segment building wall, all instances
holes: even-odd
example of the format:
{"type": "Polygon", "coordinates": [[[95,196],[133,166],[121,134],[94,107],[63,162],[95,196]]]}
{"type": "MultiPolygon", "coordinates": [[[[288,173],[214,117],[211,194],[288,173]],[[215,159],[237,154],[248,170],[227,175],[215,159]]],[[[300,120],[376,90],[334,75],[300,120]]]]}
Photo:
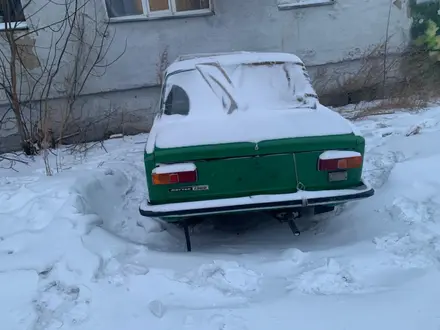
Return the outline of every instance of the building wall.
{"type": "MultiPolygon", "coordinates": [[[[111,32],[114,37],[113,43],[107,55],[109,60],[117,57],[128,46],[123,56],[100,77],[91,77],[83,91],[90,96],[83,96],[80,119],[85,123],[90,122],[111,108],[115,109],[113,119],[108,119],[106,125],[97,126],[90,138],[98,138],[110,125],[113,131],[124,129],[127,133],[149,129],[157,101],[160,57],[166,52],[168,62],[173,61],[179,54],[246,50],[251,51],[275,51],[292,52],[301,57],[310,69],[312,80],[323,74],[328,77],[343,78],[346,69],[348,74],[357,70],[360,64],[358,60],[369,50],[384,42],[388,23],[389,31],[388,53],[400,53],[409,40],[410,24],[406,0],[397,0],[390,6],[390,0],[336,0],[334,4],[286,10],[280,10],[276,0],[213,0],[214,14],[205,16],[138,20],[111,22],[111,32]]],[[[13,128],[9,125],[8,129],[0,128],[0,151],[16,146],[17,139],[13,128]]],[[[43,59],[46,54],[38,50],[38,45],[48,44],[49,34],[44,30],[35,35],[37,56],[43,59]]],[[[57,14],[46,9],[32,17],[33,21],[55,20],[57,14]]],[[[105,13],[104,0],[97,0],[101,14],[105,13]]],[[[337,88],[338,82],[333,78],[329,81],[332,88],[337,88]]],[[[0,107],[0,117],[6,108],[0,107]]],[[[34,0],[43,4],[47,0],[34,0]]],[[[53,7],[49,10],[63,10],[53,7]]]]}
{"type": "MultiPolygon", "coordinates": [[[[101,82],[100,89],[125,89],[156,83],[156,66],[163,51],[168,47],[169,59],[173,60],[177,55],[186,53],[215,52],[240,50],[259,51],[279,51],[292,52],[298,55],[310,66],[339,62],[360,57],[366,49],[384,41],[386,32],[390,0],[338,0],[332,5],[280,11],[275,0],[213,0],[215,15],[211,16],[147,21],[134,21],[114,24],[118,41],[127,40],[129,47],[127,52],[118,64],[108,70],[108,77],[115,77],[101,82]]],[[[393,5],[390,18],[390,34],[389,52],[399,51],[409,39],[410,20],[407,14],[407,7],[404,3],[401,10],[393,5]]],[[[112,50],[117,53],[122,45],[121,43],[112,50]]]]}

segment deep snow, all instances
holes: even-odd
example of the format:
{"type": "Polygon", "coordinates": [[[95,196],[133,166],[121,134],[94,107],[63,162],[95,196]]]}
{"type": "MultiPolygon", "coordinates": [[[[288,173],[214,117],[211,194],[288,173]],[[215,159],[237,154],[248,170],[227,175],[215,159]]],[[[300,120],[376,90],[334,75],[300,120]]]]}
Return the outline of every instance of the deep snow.
{"type": "Polygon", "coordinates": [[[311,222],[301,221],[299,227],[306,230],[298,237],[293,236],[287,226],[267,218],[248,217],[237,225],[209,221],[193,229],[193,252],[185,253],[183,232],[179,228],[142,217],[138,214],[138,206],[146,192],[143,164],[144,135],[106,141],[105,150],[96,145],[85,157],[64,152],[58,157],[51,156],[51,165],[55,170],[56,158],[63,169],[52,177],[45,177],[43,161],[38,157],[28,165],[16,164],[16,171],[0,168],[0,317],[2,329],[13,330],[38,329],[131,330],[144,329],[265,330],[270,329],[362,329],[438,330],[440,326],[440,275],[438,271],[440,251],[440,178],[438,174],[440,158],[440,108],[434,108],[415,114],[404,113],[371,117],[355,123],[356,127],[367,139],[367,152],[364,176],[376,190],[376,195],[366,200],[349,204],[330,215],[318,217],[311,222]]]}

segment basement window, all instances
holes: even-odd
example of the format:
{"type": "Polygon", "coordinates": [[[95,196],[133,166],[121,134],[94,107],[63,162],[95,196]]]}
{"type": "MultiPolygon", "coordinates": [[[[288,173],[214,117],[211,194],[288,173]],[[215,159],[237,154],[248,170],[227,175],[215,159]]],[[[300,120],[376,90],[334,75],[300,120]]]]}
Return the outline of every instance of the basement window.
{"type": "Polygon", "coordinates": [[[335,2],[335,0],[278,0],[278,6],[279,10],[287,10],[299,8],[314,7],[318,6],[333,5],[335,2]]]}

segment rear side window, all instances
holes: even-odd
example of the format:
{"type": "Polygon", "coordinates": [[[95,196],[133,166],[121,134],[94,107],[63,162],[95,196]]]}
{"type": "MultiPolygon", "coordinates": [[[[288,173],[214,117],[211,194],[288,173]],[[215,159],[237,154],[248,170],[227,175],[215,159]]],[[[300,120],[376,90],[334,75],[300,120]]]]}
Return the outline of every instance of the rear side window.
{"type": "Polygon", "coordinates": [[[190,107],[189,98],[185,90],[180,87],[176,85],[173,85],[165,101],[164,108],[164,115],[183,115],[185,116],[189,114],[190,107]]]}

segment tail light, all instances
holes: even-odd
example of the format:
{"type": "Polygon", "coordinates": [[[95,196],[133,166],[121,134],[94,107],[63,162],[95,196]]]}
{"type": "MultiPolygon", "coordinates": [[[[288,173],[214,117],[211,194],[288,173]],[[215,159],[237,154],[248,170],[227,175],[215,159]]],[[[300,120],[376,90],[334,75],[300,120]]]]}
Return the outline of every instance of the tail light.
{"type": "Polygon", "coordinates": [[[359,168],[362,166],[363,160],[362,156],[360,153],[352,151],[327,151],[320,155],[318,165],[318,171],[332,171],[359,168]]]}
{"type": "Polygon", "coordinates": [[[197,173],[196,166],[191,163],[184,163],[180,164],[176,164],[164,165],[154,168],[152,172],[152,181],[154,185],[174,184],[183,183],[189,183],[197,181],[197,173]]]}

